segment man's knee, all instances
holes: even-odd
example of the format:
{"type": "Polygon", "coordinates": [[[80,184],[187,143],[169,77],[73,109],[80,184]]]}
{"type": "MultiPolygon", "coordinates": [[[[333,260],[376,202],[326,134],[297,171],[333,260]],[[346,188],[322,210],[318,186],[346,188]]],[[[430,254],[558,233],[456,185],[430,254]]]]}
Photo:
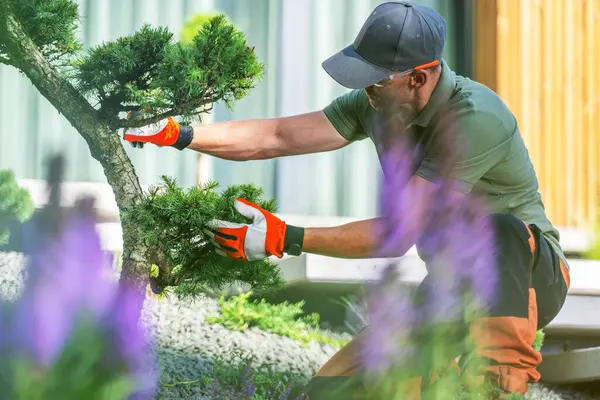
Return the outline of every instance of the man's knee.
{"type": "Polygon", "coordinates": [[[528,244],[531,238],[531,234],[527,225],[525,222],[511,214],[501,213],[496,213],[491,215],[491,223],[497,241],[500,243],[517,239],[521,239],[521,243],[526,243],[528,244]]]}
{"type": "Polygon", "coordinates": [[[535,253],[536,245],[534,237],[529,227],[525,222],[511,214],[504,214],[498,213],[491,216],[491,223],[494,234],[495,250],[497,257],[498,268],[503,269],[509,268],[510,269],[518,268],[523,269],[527,275],[530,273],[529,266],[535,253]]]}
{"type": "Polygon", "coordinates": [[[353,376],[360,372],[362,366],[360,358],[361,348],[366,340],[366,337],[373,328],[368,326],[357,335],[348,343],[340,349],[317,371],[316,376],[324,377],[328,377],[336,376],[340,377],[345,376],[353,376]]]}

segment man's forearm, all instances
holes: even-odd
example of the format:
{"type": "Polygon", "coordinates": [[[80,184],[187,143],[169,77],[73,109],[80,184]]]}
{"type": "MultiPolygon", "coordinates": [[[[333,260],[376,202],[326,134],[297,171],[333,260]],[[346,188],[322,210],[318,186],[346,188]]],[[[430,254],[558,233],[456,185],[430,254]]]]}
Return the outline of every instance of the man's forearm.
{"type": "Polygon", "coordinates": [[[286,117],[223,122],[218,123],[194,126],[193,139],[188,148],[228,160],[240,161],[269,159],[277,157],[315,153],[339,149],[351,143],[341,135],[331,123],[323,111],[313,112],[286,117]]]}
{"type": "Polygon", "coordinates": [[[201,124],[193,126],[194,131],[192,142],[187,148],[227,160],[238,161],[259,160],[272,158],[276,156],[275,151],[278,146],[275,142],[278,120],[274,119],[255,119],[240,121],[232,121],[209,124],[201,124]]]}
{"type": "Polygon", "coordinates": [[[335,227],[317,228],[305,228],[304,233],[303,252],[322,255],[339,258],[370,258],[376,256],[376,252],[380,245],[378,231],[378,227],[382,222],[380,218],[354,222],[335,227]]]}

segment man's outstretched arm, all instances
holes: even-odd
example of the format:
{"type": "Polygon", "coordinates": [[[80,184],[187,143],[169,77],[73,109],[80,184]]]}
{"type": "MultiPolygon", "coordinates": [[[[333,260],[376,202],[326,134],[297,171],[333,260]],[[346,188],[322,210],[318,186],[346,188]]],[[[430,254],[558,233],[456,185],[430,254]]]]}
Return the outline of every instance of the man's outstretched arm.
{"type": "Polygon", "coordinates": [[[144,143],[151,143],[158,146],[172,146],[181,150],[190,149],[224,159],[236,161],[261,160],[284,156],[288,156],[321,152],[338,149],[350,143],[333,126],[322,110],[288,117],[230,121],[189,126],[180,125],[172,119],[164,120],[154,125],[127,130],[124,135],[124,139],[141,148],[144,143]]]}
{"type": "Polygon", "coordinates": [[[238,224],[225,221],[214,221],[212,229],[206,232],[221,255],[244,260],[256,260],[271,256],[281,257],[285,254],[292,254],[299,251],[339,258],[363,258],[396,257],[403,256],[416,242],[423,228],[423,224],[426,220],[427,205],[431,204],[430,199],[435,190],[435,184],[415,175],[404,189],[410,192],[411,204],[401,222],[401,226],[394,226],[383,218],[377,218],[354,222],[334,227],[303,228],[288,225],[274,215],[254,204],[241,200],[236,201],[236,209],[243,215],[254,220],[253,224],[238,224]],[[395,233],[393,246],[384,242],[390,233],[395,233]],[[402,232],[389,232],[395,229],[402,229],[402,232]]]}

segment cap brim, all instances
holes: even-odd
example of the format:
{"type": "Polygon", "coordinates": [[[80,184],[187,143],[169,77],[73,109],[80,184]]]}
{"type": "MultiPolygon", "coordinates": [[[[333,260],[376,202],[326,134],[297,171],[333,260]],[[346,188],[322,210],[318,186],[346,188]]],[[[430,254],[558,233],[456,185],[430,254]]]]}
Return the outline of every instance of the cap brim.
{"type": "Polygon", "coordinates": [[[352,45],[350,45],[326,60],[321,64],[324,69],[336,82],[345,87],[352,89],[363,89],[383,80],[393,73],[391,70],[372,64],[359,55],[354,49],[352,45]]]}

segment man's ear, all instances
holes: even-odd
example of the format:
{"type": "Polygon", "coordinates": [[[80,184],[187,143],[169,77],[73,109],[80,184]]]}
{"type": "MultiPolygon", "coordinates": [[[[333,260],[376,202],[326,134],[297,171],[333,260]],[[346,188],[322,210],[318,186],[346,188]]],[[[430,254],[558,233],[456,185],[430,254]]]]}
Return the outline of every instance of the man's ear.
{"type": "Polygon", "coordinates": [[[413,86],[413,88],[418,89],[422,87],[427,83],[429,76],[423,71],[417,70],[411,74],[411,86],[413,86]]]}

